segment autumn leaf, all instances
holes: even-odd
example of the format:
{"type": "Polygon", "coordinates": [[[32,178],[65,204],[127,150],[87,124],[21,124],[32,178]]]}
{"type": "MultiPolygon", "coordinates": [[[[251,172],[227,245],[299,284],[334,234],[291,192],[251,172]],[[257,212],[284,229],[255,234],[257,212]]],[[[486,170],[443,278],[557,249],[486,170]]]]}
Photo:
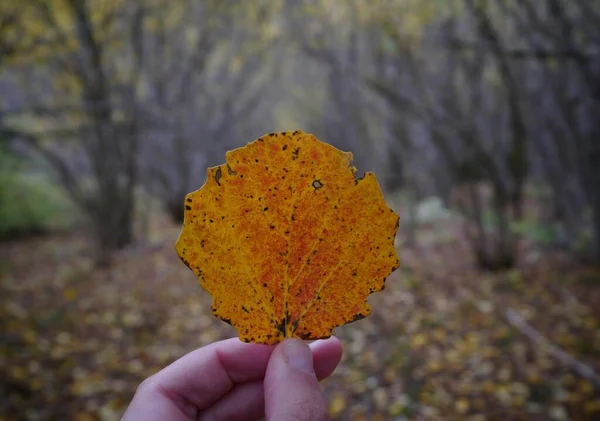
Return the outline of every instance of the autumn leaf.
{"type": "Polygon", "coordinates": [[[363,318],[372,311],[366,300],[369,294],[383,289],[386,277],[400,265],[394,244],[399,218],[386,204],[374,173],[368,173],[356,180],[351,153],[343,152],[301,131],[267,134],[242,148],[226,153],[226,164],[208,169],[207,180],[204,186],[186,197],[183,229],[176,244],[178,255],[199,279],[200,285],[213,296],[213,314],[236,327],[242,341],[273,344],[290,337],[316,339],[329,337],[333,328],[363,318]]]}

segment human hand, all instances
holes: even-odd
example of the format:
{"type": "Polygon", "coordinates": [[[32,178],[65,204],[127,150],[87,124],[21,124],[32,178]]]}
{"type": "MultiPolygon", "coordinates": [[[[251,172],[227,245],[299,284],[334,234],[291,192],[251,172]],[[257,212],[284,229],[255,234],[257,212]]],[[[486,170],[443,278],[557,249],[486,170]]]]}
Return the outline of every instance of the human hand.
{"type": "Polygon", "coordinates": [[[199,420],[225,420],[254,421],[266,416],[266,420],[287,421],[321,421],[327,419],[327,405],[318,382],[331,374],[340,361],[342,353],[341,343],[336,337],[325,340],[316,341],[309,346],[300,339],[289,339],[275,346],[242,343],[236,338],[217,342],[189,353],[146,380],[139,387],[121,421],[154,420],[178,421],[199,420]]]}

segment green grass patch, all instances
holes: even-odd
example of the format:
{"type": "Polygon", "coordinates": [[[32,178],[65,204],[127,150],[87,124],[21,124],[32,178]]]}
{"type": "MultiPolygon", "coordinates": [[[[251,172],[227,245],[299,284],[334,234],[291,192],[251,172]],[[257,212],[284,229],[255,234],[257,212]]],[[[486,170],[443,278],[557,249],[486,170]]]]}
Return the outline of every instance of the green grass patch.
{"type": "Polygon", "coordinates": [[[29,168],[21,161],[0,149],[0,240],[24,235],[41,233],[49,230],[65,228],[71,225],[76,213],[75,207],[63,191],[42,172],[29,168]]]}

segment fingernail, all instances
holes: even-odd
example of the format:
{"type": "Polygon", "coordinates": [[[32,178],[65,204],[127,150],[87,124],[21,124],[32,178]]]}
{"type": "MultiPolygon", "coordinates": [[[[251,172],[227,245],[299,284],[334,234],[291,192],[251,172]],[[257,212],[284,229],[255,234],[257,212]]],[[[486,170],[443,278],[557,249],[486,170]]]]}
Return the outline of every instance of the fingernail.
{"type": "Polygon", "coordinates": [[[314,374],[313,361],[312,353],[308,345],[301,340],[297,339],[290,339],[281,344],[284,346],[283,353],[287,362],[292,368],[314,374]]]}

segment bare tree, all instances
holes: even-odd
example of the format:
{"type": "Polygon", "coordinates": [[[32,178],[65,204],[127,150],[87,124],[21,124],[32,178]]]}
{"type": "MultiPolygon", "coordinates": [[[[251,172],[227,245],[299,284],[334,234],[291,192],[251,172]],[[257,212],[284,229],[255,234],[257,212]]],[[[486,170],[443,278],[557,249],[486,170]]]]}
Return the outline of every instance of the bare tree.
{"type": "Polygon", "coordinates": [[[138,35],[139,27],[126,25],[142,13],[141,7],[132,4],[116,13],[108,12],[101,23],[94,23],[89,5],[86,1],[69,0],[59,14],[46,2],[31,1],[27,3],[27,17],[37,19],[36,23],[48,29],[40,34],[34,32],[23,38],[22,45],[16,47],[21,60],[9,70],[15,79],[21,76],[26,87],[24,104],[21,110],[8,110],[13,114],[20,111],[25,121],[43,121],[52,128],[35,132],[13,125],[12,134],[22,133],[19,137],[48,160],[55,169],[64,188],[91,219],[100,251],[98,259],[103,262],[108,259],[108,252],[128,245],[133,239],[134,186],[137,180],[137,152],[139,144],[139,134],[133,85],[137,71],[137,64],[132,65],[127,71],[115,78],[115,69],[108,56],[112,54],[124,54],[138,35]],[[108,39],[117,35],[126,41],[125,46],[117,49],[108,39]],[[85,163],[86,171],[80,173],[72,158],[79,155],[85,163]],[[60,18],[66,18],[73,25],[68,27],[61,23],[60,18]],[[38,72],[43,67],[45,75],[38,72]]]}
{"type": "Polygon", "coordinates": [[[261,32],[249,25],[243,14],[225,11],[217,15],[201,8],[198,12],[199,20],[194,23],[196,34],[192,42],[188,41],[189,28],[178,25],[170,27],[159,21],[155,30],[146,41],[153,46],[150,59],[153,64],[145,69],[144,78],[148,87],[148,94],[143,106],[147,114],[160,126],[159,130],[150,129],[142,153],[142,168],[144,184],[151,192],[159,197],[174,221],[183,222],[184,196],[192,190],[199,187],[204,177],[206,167],[219,164],[224,158],[225,151],[235,146],[235,128],[245,120],[252,118],[260,102],[266,95],[272,69],[267,60],[267,53],[274,43],[261,32]]]}
{"type": "Polygon", "coordinates": [[[64,7],[52,7],[45,1],[27,0],[23,4],[23,21],[27,21],[25,36],[5,46],[15,52],[15,58],[6,68],[6,78],[21,85],[21,98],[0,111],[5,134],[23,142],[48,160],[62,185],[91,221],[100,251],[98,259],[105,262],[112,251],[128,245],[134,240],[135,187],[142,184],[161,197],[176,220],[181,218],[185,194],[194,186],[206,163],[217,163],[214,154],[220,155],[230,143],[224,142],[232,132],[233,122],[238,118],[249,116],[257,104],[268,73],[262,60],[268,47],[265,35],[251,19],[261,20],[267,8],[239,7],[216,0],[197,2],[188,0],[141,2],[133,0],[122,2],[107,1],[102,7],[93,7],[86,0],[69,0],[64,7]]]}
{"type": "Polygon", "coordinates": [[[498,11],[515,29],[510,32],[491,34],[487,28],[491,28],[490,19],[483,16],[481,2],[469,1],[468,5],[479,19],[480,36],[473,40],[462,39],[454,44],[461,48],[470,48],[481,42],[491,44],[495,55],[525,81],[520,91],[521,101],[528,104],[518,115],[524,122],[523,126],[529,133],[531,144],[528,148],[539,159],[532,159],[544,181],[550,185],[554,194],[555,218],[566,226],[567,243],[575,247],[588,229],[592,234],[588,253],[600,262],[600,224],[597,187],[600,177],[596,163],[600,146],[600,128],[596,117],[600,111],[599,93],[600,63],[600,6],[599,2],[553,0],[527,1],[515,3],[497,2],[498,11]],[[586,208],[591,208],[593,217],[586,221],[586,208]]]}
{"type": "MultiPolygon", "coordinates": [[[[517,237],[511,227],[513,221],[522,218],[524,184],[532,175],[531,164],[535,165],[539,175],[553,187],[558,218],[566,220],[570,232],[588,226],[584,217],[586,205],[592,209],[596,243],[598,237],[597,184],[597,159],[598,147],[597,101],[599,65],[598,44],[598,3],[549,0],[542,2],[491,2],[463,0],[452,3],[465,13],[458,14],[439,12],[438,16],[423,25],[422,35],[415,44],[407,37],[395,14],[388,11],[379,17],[383,42],[393,41],[395,48],[387,54],[389,73],[366,77],[366,83],[382,96],[397,113],[409,115],[427,128],[430,145],[435,147],[456,184],[466,186],[462,198],[462,208],[474,225],[473,248],[481,265],[488,268],[501,268],[514,264],[517,237]],[[483,181],[491,186],[491,192],[479,191],[476,185],[483,181]]],[[[412,138],[413,145],[424,140],[412,138]]]]}

